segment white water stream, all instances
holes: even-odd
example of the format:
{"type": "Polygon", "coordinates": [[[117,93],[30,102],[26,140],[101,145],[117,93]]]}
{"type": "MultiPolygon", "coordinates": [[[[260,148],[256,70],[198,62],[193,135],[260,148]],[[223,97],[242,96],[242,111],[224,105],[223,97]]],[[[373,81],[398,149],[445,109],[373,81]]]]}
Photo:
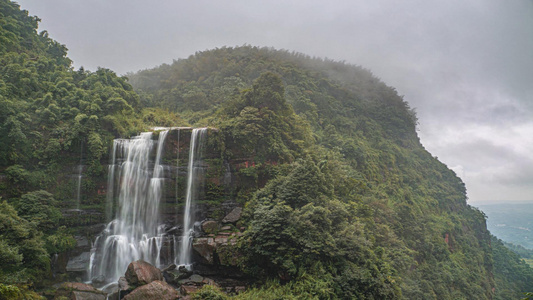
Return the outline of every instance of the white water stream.
{"type": "MultiPolygon", "coordinates": [[[[128,140],[116,140],[113,151],[116,152],[119,147],[122,151],[125,158],[120,167],[120,186],[116,219],[112,220],[100,236],[96,239],[89,268],[89,279],[100,276],[104,277],[106,282],[115,281],[123,275],[129,263],[138,259],[142,259],[156,266],[160,266],[160,253],[162,242],[162,233],[159,224],[159,205],[162,192],[163,170],[161,163],[162,150],[168,130],[159,132],[159,138],[157,143],[156,158],[152,169],[150,165],[150,156],[154,143],[151,132],[142,133],[138,136],[128,140]]],[[[108,201],[106,210],[112,207],[113,201],[114,166],[117,161],[113,161],[110,171],[109,185],[111,197],[108,201]]]]}
{"type": "Polygon", "coordinates": [[[188,169],[188,175],[186,197],[186,201],[184,210],[183,229],[179,258],[177,261],[177,265],[183,265],[187,266],[191,264],[191,244],[193,236],[194,212],[193,207],[194,203],[197,199],[197,186],[200,180],[203,180],[203,167],[201,164],[201,156],[203,149],[204,141],[203,141],[207,131],[207,128],[200,128],[196,129],[193,129],[190,142],[188,169]]]}
{"type": "Polygon", "coordinates": [[[201,160],[207,128],[192,129],[189,154],[186,196],[183,219],[182,236],[179,241],[174,235],[167,234],[160,216],[160,204],[164,191],[165,172],[162,163],[164,145],[169,129],[160,130],[157,142],[152,139],[153,132],[146,132],[130,139],[114,139],[111,164],[109,166],[106,206],[106,219],[111,220],[101,234],[96,239],[92,248],[88,270],[88,279],[104,283],[116,282],[125,272],[129,263],[136,260],[142,259],[158,267],[162,267],[162,263],[172,262],[190,267],[191,261],[191,246],[194,230],[194,206],[198,196],[198,189],[204,179],[203,175],[204,167],[201,160]],[[161,250],[164,242],[175,251],[167,261],[161,262],[161,250]],[[149,159],[155,155],[153,165],[149,159]],[[115,219],[111,219],[114,213],[115,219]]]}

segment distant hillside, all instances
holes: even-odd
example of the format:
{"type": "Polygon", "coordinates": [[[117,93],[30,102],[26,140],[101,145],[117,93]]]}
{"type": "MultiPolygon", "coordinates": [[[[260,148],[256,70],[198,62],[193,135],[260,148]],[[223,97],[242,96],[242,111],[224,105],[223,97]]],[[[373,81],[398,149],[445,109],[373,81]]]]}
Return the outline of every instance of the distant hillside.
{"type": "Polygon", "coordinates": [[[487,226],[492,233],[504,241],[523,246],[526,248],[533,249],[533,220],[531,217],[533,214],[533,204],[523,203],[524,204],[512,203],[500,203],[502,204],[480,205],[480,209],[484,211],[487,216],[487,226]]]}

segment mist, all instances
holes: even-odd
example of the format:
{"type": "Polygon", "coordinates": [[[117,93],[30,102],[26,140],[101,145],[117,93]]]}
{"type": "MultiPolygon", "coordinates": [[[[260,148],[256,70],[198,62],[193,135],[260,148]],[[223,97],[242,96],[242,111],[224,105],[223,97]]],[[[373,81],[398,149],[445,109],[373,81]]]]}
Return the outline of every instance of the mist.
{"type": "Polygon", "coordinates": [[[124,74],[185,58],[199,51],[225,46],[249,45],[274,47],[363,66],[397,90],[419,114],[418,133],[425,148],[455,171],[466,183],[470,204],[479,204],[512,201],[533,201],[533,54],[533,1],[460,0],[444,1],[328,1],[204,1],[183,2],[167,0],[155,2],[134,0],[126,1],[18,0],[22,8],[42,19],[40,30],[47,30],[52,38],[67,46],[75,68],[84,67],[92,71],[100,66],[124,74]]]}

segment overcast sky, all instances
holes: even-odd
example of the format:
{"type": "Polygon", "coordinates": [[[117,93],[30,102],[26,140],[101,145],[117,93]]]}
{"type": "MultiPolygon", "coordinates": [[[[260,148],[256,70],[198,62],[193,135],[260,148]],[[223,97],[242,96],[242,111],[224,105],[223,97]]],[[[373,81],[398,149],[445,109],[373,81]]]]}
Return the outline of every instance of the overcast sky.
{"type": "Polygon", "coordinates": [[[124,0],[19,0],[21,7],[42,19],[40,30],[47,30],[52,38],[67,46],[75,67],[83,66],[93,71],[99,66],[110,68],[120,74],[152,67],[214,47],[249,45],[274,47],[361,65],[392,86],[417,110],[420,122],[419,135],[425,148],[455,171],[466,182],[470,205],[498,202],[533,201],[533,0],[407,0],[283,1],[275,0],[263,1],[247,0],[205,1],[162,0],[156,1],[124,0]]]}

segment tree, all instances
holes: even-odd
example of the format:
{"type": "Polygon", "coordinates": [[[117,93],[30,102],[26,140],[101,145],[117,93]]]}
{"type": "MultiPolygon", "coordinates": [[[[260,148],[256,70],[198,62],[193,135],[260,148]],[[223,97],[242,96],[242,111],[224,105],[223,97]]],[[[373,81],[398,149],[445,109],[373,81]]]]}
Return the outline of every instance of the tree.
{"type": "Polygon", "coordinates": [[[28,277],[34,279],[48,273],[50,266],[50,261],[49,256],[44,247],[44,242],[41,234],[34,225],[17,215],[16,210],[5,201],[0,203],[0,257],[2,257],[2,265],[0,265],[0,281],[14,283],[27,280],[28,277]]]}
{"type": "Polygon", "coordinates": [[[34,222],[40,230],[47,231],[51,230],[57,227],[58,223],[61,218],[61,211],[55,206],[57,205],[56,201],[53,197],[53,195],[43,190],[31,192],[22,195],[21,198],[14,204],[20,217],[22,217],[31,222],[34,222]]]}

